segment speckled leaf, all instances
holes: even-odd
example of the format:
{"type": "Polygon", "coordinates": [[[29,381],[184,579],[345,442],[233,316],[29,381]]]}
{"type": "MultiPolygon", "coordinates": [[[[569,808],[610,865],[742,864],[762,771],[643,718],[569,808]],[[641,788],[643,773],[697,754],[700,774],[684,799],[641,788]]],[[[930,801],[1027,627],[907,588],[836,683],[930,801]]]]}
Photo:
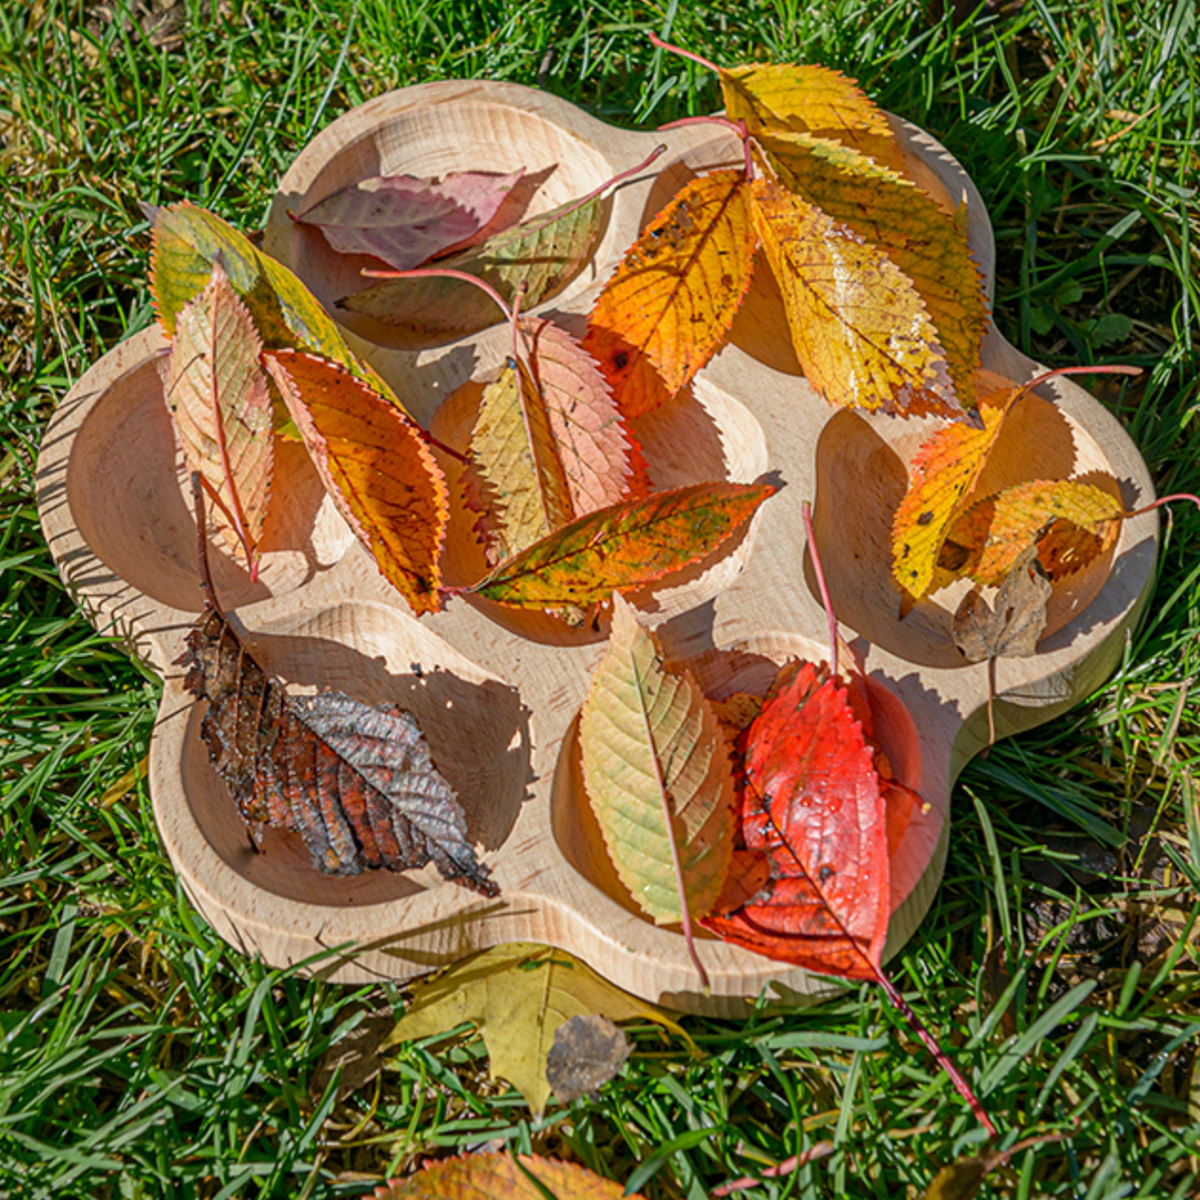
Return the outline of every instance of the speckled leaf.
{"type": "Polygon", "coordinates": [[[270,351],[263,357],[305,442],[315,466],[340,512],[372,555],[383,574],[418,614],[437,610],[439,606],[439,557],[448,514],[448,499],[445,481],[421,430],[398,409],[335,362],[299,350],[270,351]]]}
{"type": "Polygon", "coordinates": [[[469,1155],[432,1162],[411,1176],[395,1180],[375,1190],[376,1200],[549,1200],[644,1200],[640,1194],[627,1195],[622,1184],[599,1177],[581,1165],[533,1156],[494,1153],[469,1155]]]}
{"type": "Polygon", "coordinates": [[[645,413],[686,386],[720,346],[749,287],[756,241],[748,204],[745,174],[740,170],[720,170],[688,182],[641,233],[597,299],[583,343],[611,383],[622,412],[631,417],[645,413]]]}
{"type": "Polygon", "coordinates": [[[910,278],[931,316],[959,402],[966,408],[974,403],[974,376],[980,361],[980,345],[987,321],[988,309],[982,275],[967,245],[965,207],[952,217],[909,180],[854,150],[835,142],[801,133],[783,133],[759,138],[776,169],[781,183],[886,252],[889,258],[910,278]]]}
{"type": "MultiPolygon", "coordinates": [[[[475,275],[492,285],[509,304],[522,283],[528,285],[520,304],[527,310],[558,293],[592,252],[600,232],[603,201],[597,197],[577,206],[575,200],[497,233],[468,250],[439,261],[437,265],[475,275]]],[[[415,279],[383,279],[338,301],[341,308],[428,335],[471,333],[497,322],[499,314],[493,301],[477,287],[453,278],[419,278],[415,279]]]]}
{"type": "Polygon", "coordinates": [[[260,366],[261,343],[248,312],[234,292],[220,263],[216,262],[206,288],[181,309],[169,357],[160,362],[164,396],[174,418],[174,423],[188,471],[199,471],[218,499],[216,527],[229,549],[243,549],[252,575],[257,575],[255,549],[261,537],[269,500],[273,465],[272,407],[266,378],[260,366]]]}
{"type": "Polygon", "coordinates": [[[986,586],[998,586],[1009,574],[1022,552],[1036,544],[1038,555],[1051,578],[1061,578],[1084,567],[1109,549],[1118,535],[1123,506],[1119,498],[1099,487],[1074,480],[1038,481],[1017,485],[976,504],[952,525],[946,541],[963,548],[966,557],[958,571],[986,586]]]}
{"type": "Polygon", "coordinates": [[[720,71],[721,83],[729,119],[744,119],[751,133],[757,135],[793,131],[836,139],[898,172],[904,171],[904,157],[884,114],[857,86],[855,81],[834,70],[816,65],[748,64],[720,71]]]}
{"type": "Polygon", "coordinates": [[[753,516],[759,505],[778,489],[769,484],[704,483],[658,493],[641,500],[627,501],[580,518],[500,565],[472,589],[479,596],[511,606],[539,608],[591,604],[606,600],[615,592],[640,588],[711,554],[753,516]]]}
{"type": "Polygon", "coordinates": [[[996,657],[1029,657],[1035,653],[1047,621],[1046,608],[1053,586],[1034,565],[1035,547],[1030,543],[1012,565],[998,590],[993,609],[976,588],[964,596],[953,617],[952,636],[960,652],[972,663],[996,657]]]}
{"type": "Polygon", "coordinates": [[[339,253],[373,255],[398,270],[413,269],[436,255],[461,248],[492,220],[508,193],[524,174],[524,168],[512,173],[453,172],[438,180],[407,175],[379,176],[359,181],[330,195],[304,211],[296,220],[319,227],[331,247],[339,253]]]}
{"type": "Polygon", "coordinates": [[[729,751],[717,719],[689,672],[667,672],[655,636],[640,626],[633,609],[617,595],[608,646],[593,675],[580,718],[579,734],[585,790],[617,873],[638,904],[659,924],[674,924],[701,917],[713,907],[724,882],[733,845],[733,788],[729,751]]]}
{"type": "Polygon", "coordinates": [[[926,411],[955,417],[962,409],[943,377],[944,361],[936,346],[937,332],[922,299],[913,284],[884,251],[779,184],[757,179],[752,186],[754,222],[781,291],[793,345],[809,384],[835,406],[878,409],[899,415],[926,411]]]}

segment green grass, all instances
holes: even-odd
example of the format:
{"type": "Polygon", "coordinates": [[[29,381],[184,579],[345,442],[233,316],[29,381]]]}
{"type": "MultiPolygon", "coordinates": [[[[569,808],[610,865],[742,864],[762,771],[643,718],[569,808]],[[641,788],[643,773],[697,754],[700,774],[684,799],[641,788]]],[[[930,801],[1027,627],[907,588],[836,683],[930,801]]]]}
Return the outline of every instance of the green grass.
{"type": "MultiPolygon", "coordinates": [[[[967,166],[988,202],[998,244],[997,323],[1013,342],[1048,365],[1119,360],[1147,368],[1131,385],[1097,387],[1141,447],[1162,491],[1197,490],[1200,277],[1191,242],[1200,233],[1197,29],[1188,1],[997,4],[954,22],[917,3],[571,4],[561,1],[326,0],[310,5],[185,0],[182,39],[159,46],[143,32],[141,8],[40,2],[0,6],[0,482],[0,1196],[177,1197],[355,1196],[428,1156],[491,1144],[569,1156],[655,1197],[689,1197],[829,1139],[835,1152],[748,1197],[920,1196],[941,1164],[980,1150],[980,1132],[957,1096],[875,989],[854,987],[817,1010],[737,1022],[689,1019],[701,1058],[649,1028],[635,1032],[636,1054],[598,1101],[552,1106],[537,1125],[506,1085],[488,1082],[481,1040],[466,1036],[407,1049],[376,1078],[343,1098],[316,1076],[325,1052],[365,1013],[402,1009],[402,988],[338,989],[250,962],[215,939],[184,899],[155,834],[143,772],[159,684],[83,621],[59,582],[37,525],[33,477],[37,440],[56,401],[92,360],[151,317],[146,286],[148,238],[136,201],[195,200],[248,230],[260,225],[275,182],[304,143],[330,119],[381,90],[426,79],[477,76],[540,84],[616,124],[656,123],[718,106],[713,80],[651,51],[650,28],[724,63],[757,56],[822,62],[848,70],[886,107],[932,130],[967,166]]],[[[1200,978],[1195,947],[1200,873],[1197,513],[1178,508],[1163,539],[1155,595],[1114,679],[1079,709],[973,763],[954,792],[950,866],[932,912],[891,969],[904,992],[976,1085],[1009,1144],[1030,1132],[1066,1132],[1068,1140],[1019,1152],[981,1194],[1105,1198],[1191,1196],[1200,1186],[1200,978]]]]}

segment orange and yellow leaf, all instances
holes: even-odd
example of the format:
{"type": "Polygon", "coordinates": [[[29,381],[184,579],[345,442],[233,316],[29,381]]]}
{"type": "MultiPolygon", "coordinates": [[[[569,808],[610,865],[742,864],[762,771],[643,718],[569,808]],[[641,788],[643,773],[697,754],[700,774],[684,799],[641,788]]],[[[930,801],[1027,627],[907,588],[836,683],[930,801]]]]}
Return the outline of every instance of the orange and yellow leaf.
{"type": "Polygon", "coordinates": [[[263,357],[305,442],[317,470],[339,510],[376,561],[381,572],[418,614],[439,609],[439,561],[448,513],[448,497],[444,479],[420,428],[388,401],[338,363],[300,350],[273,350],[263,357]]]}
{"type": "Polygon", "coordinates": [[[749,287],[756,240],[750,215],[744,171],[719,170],[690,181],[654,219],[627,254],[597,300],[583,344],[609,380],[622,412],[629,417],[641,415],[684,388],[721,345],[749,287]]]}

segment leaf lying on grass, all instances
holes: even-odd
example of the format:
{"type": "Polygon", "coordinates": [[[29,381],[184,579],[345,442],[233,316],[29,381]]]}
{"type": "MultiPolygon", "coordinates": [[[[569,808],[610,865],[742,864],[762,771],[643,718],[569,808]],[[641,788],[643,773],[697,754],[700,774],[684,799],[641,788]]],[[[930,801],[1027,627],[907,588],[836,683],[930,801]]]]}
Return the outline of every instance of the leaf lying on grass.
{"type": "Polygon", "coordinates": [[[472,1154],[431,1163],[407,1178],[394,1180],[374,1192],[376,1200],[644,1200],[639,1194],[627,1194],[622,1185],[596,1175],[580,1165],[530,1155],[472,1154]]]}

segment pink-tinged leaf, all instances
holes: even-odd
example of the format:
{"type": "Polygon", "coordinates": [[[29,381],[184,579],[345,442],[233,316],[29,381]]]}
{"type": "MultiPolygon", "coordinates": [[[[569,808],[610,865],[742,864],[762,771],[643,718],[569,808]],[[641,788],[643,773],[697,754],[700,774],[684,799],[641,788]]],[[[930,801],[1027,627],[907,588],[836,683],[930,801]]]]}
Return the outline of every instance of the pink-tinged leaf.
{"type": "Polygon", "coordinates": [[[375,559],[379,569],[418,614],[437,610],[440,604],[439,557],[448,515],[446,483],[420,428],[400,410],[339,364],[304,351],[268,351],[264,358],[326,488],[345,519],[375,559]]]}
{"type": "Polygon", "coordinates": [[[466,247],[490,224],[510,190],[524,175],[524,169],[505,175],[475,172],[451,173],[440,181],[407,175],[374,177],[349,186],[307,209],[296,220],[319,227],[332,248],[342,254],[370,254],[400,271],[415,268],[433,257],[466,247]]]}
{"type": "Polygon", "coordinates": [[[216,261],[206,288],[180,309],[170,356],[161,363],[166,398],[188,470],[199,472],[218,501],[218,533],[231,550],[243,549],[252,575],[257,575],[255,549],[262,533],[270,492],[273,464],[272,413],[268,384],[260,365],[261,342],[249,313],[233,289],[222,264],[216,261]]]}

